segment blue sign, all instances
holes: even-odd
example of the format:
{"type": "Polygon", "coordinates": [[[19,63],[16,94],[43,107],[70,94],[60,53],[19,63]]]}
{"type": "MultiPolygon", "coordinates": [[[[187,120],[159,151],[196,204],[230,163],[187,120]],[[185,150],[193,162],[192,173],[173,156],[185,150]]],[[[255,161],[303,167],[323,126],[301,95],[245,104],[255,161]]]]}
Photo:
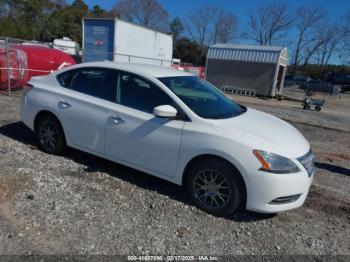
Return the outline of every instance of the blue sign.
{"type": "Polygon", "coordinates": [[[102,61],[108,60],[111,61],[113,60],[114,34],[114,29],[115,21],[107,19],[83,19],[84,26],[84,30],[83,35],[84,39],[83,54],[83,62],[102,61]]]}

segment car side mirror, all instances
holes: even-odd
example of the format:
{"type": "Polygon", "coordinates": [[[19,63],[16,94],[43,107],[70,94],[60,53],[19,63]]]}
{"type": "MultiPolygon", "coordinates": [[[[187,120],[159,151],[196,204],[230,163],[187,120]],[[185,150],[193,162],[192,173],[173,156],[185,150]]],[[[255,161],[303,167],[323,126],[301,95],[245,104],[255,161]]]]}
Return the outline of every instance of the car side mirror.
{"type": "Polygon", "coordinates": [[[153,113],[156,117],[165,118],[175,118],[177,115],[177,111],[173,106],[169,105],[161,105],[159,106],[158,106],[153,109],[153,113]]]}

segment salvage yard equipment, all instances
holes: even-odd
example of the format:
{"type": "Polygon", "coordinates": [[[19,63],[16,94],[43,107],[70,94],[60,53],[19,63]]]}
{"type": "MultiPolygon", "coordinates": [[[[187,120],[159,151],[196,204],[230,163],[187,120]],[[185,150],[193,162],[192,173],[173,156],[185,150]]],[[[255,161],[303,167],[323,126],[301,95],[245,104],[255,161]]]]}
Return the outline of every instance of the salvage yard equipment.
{"type": "Polygon", "coordinates": [[[316,92],[308,91],[305,93],[305,97],[302,104],[303,108],[303,109],[307,110],[311,109],[311,106],[315,106],[315,111],[319,112],[320,111],[321,111],[325,103],[325,99],[327,95],[326,93],[320,92],[316,92]]]}

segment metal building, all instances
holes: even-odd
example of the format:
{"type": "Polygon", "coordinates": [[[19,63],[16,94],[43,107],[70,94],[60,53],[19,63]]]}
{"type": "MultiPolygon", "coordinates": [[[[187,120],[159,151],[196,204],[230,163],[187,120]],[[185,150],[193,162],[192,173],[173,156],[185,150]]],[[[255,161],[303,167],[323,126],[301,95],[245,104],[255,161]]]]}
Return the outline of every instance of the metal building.
{"type": "Polygon", "coordinates": [[[288,60],[286,47],[266,46],[232,45],[228,44],[216,44],[210,47],[207,55],[206,76],[206,80],[221,89],[227,89],[244,91],[248,90],[257,95],[273,97],[277,94],[282,94],[283,84],[288,60]]]}

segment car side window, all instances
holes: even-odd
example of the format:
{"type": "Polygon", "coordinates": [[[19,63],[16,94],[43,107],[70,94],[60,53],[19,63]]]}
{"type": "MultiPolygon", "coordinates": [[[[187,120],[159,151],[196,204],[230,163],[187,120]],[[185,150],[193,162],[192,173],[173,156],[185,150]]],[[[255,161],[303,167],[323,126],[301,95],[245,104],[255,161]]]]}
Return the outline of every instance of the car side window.
{"type": "Polygon", "coordinates": [[[136,75],[129,73],[124,72],[120,72],[119,79],[119,103],[125,106],[152,114],[154,108],[160,105],[174,105],[172,99],[162,90],[157,86],[150,82],[136,75]]]}
{"type": "Polygon", "coordinates": [[[79,68],[81,69],[71,70],[60,74],[57,78],[60,85],[66,88],[82,93],[112,102],[116,102],[117,80],[117,71],[112,69],[104,68],[79,68]]]}

